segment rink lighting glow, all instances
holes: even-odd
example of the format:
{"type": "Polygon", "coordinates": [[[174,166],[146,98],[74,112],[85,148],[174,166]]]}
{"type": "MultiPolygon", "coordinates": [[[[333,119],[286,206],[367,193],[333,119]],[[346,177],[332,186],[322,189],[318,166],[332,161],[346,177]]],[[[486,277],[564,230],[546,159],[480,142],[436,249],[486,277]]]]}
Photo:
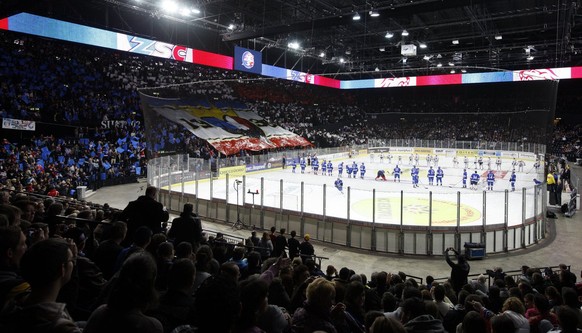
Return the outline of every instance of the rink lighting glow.
{"type": "Polygon", "coordinates": [[[162,2],[161,1],[161,6],[162,10],[168,13],[173,14],[177,12],[179,8],[178,9],[178,4],[174,1],[170,0],[166,0],[162,2]]]}

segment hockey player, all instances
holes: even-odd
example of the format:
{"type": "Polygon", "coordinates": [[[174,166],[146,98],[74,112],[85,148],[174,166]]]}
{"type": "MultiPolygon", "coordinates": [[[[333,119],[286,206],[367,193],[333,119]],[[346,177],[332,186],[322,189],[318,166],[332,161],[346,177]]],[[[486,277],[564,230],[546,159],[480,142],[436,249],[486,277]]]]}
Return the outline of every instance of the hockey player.
{"type": "Polygon", "coordinates": [[[480,170],[483,170],[483,158],[481,155],[478,159],[478,162],[480,170]]]}
{"type": "Polygon", "coordinates": [[[389,164],[391,164],[392,156],[390,153],[388,153],[387,158],[389,164]]]}
{"type": "Polygon", "coordinates": [[[375,180],[381,179],[385,181],[386,181],[385,172],[384,170],[378,170],[377,173],[377,178],[376,176],[375,180]]]}
{"type": "Polygon", "coordinates": [[[312,161],[312,169],[314,174],[317,175],[318,173],[319,166],[319,162],[317,158],[318,157],[314,157],[312,161]]]}
{"type": "Polygon", "coordinates": [[[415,166],[415,167],[412,168],[413,178],[413,183],[414,187],[418,187],[419,181],[419,168],[415,166]]]}
{"type": "Polygon", "coordinates": [[[330,159],[327,164],[327,168],[328,176],[332,176],[333,170],[333,165],[330,159]]]}
{"type": "Polygon", "coordinates": [[[468,177],[466,169],[464,169],[463,172],[462,182],[463,184],[463,188],[467,188],[467,179],[468,177]]]}
{"type": "Polygon", "coordinates": [[[454,156],[453,159],[453,165],[456,169],[457,168],[459,164],[457,156],[454,156]]]}
{"type": "Polygon", "coordinates": [[[305,158],[301,158],[300,163],[301,173],[303,174],[305,173],[306,163],[305,158]]]}
{"type": "Polygon", "coordinates": [[[467,156],[466,157],[465,155],[464,160],[465,169],[469,167],[468,166],[469,160],[467,156]]]}
{"type": "Polygon", "coordinates": [[[415,156],[415,161],[414,165],[417,166],[419,165],[419,157],[418,152],[415,156]]]}
{"type": "Polygon", "coordinates": [[[340,162],[338,165],[338,176],[339,178],[343,177],[343,162],[340,162]]]}
{"type": "Polygon", "coordinates": [[[433,157],[434,166],[438,167],[439,158],[438,155],[435,154],[434,159],[433,157]]]}
{"type": "Polygon", "coordinates": [[[426,159],[427,165],[425,166],[429,167],[431,165],[432,157],[430,154],[427,154],[426,159]]]}
{"type": "Polygon", "coordinates": [[[509,180],[511,185],[511,190],[512,192],[515,191],[515,187],[516,177],[515,171],[513,170],[509,180]]]}
{"type": "Polygon", "coordinates": [[[439,186],[439,185],[442,186],[442,180],[444,176],[444,171],[439,167],[438,167],[436,175],[436,185],[439,186]]]}
{"type": "Polygon", "coordinates": [[[402,165],[402,156],[398,156],[398,164],[401,165],[402,165]]]}
{"type": "Polygon", "coordinates": [[[537,173],[538,171],[540,166],[540,162],[539,159],[536,159],[536,162],[534,163],[534,167],[536,171],[537,173]]]}
{"type": "Polygon", "coordinates": [[[435,170],[431,166],[428,171],[427,177],[428,175],[428,181],[429,185],[434,185],[435,170]]]}
{"type": "Polygon", "coordinates": [[[413,162],[414,156],[412,153],[409,157],[409,165],[413,165],[413,162]]]}
{"type": "Polygon", "coordinates": [[[350,177],[351,179],[352,171],[352,165],[351,167],[349,163],[346,163],[346,173],[349,179],[350,177]]]}
{"type": "Polygon", "coordinates": [[[325,159],[324,159],[321,165],[321,169],[323,177],[324,176],[326,176],[327,167],[327,163],[325,159]]]}
{"type": "Polygon", "coordinates": [[[497,171],[501,171],[501,166],[502,162],[500,157],[497,157],[496,163],[497,171]]]}
{"type": "Polygon", "coordinates": [[[398,165],[396,165],[393,171],[394,178],[394,182],[398,181],[399,183],[400,181],[401,170],[398,165]]]}
{"type": "Polygon", "coordinates": [[[358,167],[355,161],[354,161],[352,165],[352,176],[353,178],[357,178],[358,168],[358,167]]]}
{"type": "Polygon", "coordinates": [[[491,162],[491,157],[488,157],[487,165],[488,169],[488,170],[492,170],[491,168],[492,160],[491,162]]]}
{"type": "Polygon", "coordinates": [[[381,152],[380,155],[380,161],[382,165],[384,158],[383,152],[381,152]]]}
{"type": "Polygon", "coordinates": [[[360,166],[360,169],[361,179],[364,179],[364,176],[366,172],[366,168],[364,164],[364,162],[362,162],[360,166]]]}
{"type": "Polygon", "coordinates": [[[517,166],[517,161],[515,157],[512,162],[512,169],[515,170],[517,166]]]}
{"type": "Polygon", "coordinates": [[[296,171],[297,164],[295,159],[292,159],[291,163],[292,169],[292,173],[295,173],[296,171]]]}
{"type": "Polygon", "coordinates": [[[487,189],[492,191],[493,190],[493,186],[495,181],[495,175],[491,169],[487,175],[487,189]]]}
{"type": "Polygon", "coordinates": [[[343,194],[343,183],[342,179],[338,177],[334,183],[335,187],[343,194]]]}
{"type": "Polygon", "coordinates": [[[519,172],[523,172],[524,170],[525,162],[523,160],[519,160],[518,165],[518,170],[519,172]]]}
{"type": "Polygon", "coordinates": [[[477,187],[480,177],[477,171],[475,170],[474,174],[471,175],[470,181],[471,189],[473,190],[477,190],[477,187]]]}

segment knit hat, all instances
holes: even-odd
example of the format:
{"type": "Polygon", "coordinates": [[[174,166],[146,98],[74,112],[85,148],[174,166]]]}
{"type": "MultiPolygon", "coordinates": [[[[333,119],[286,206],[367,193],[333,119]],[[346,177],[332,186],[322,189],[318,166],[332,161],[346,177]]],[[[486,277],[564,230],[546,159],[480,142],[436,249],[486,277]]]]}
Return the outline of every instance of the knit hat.
{"type": "Polygon", "coordinates": [[[310,239],[310,235],[309,234],[305,234],[304,236],[304,240],[307,241],[311,240],[310,239]]]}

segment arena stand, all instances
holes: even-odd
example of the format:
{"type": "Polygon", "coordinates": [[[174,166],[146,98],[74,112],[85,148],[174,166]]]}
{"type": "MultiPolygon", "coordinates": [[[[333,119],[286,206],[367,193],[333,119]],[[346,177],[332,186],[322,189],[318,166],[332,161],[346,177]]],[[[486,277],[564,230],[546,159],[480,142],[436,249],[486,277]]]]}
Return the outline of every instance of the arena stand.
{"type": "MultiPolygon", "coordinates": [[[[1,100],[2,117],[33,120],[56,129],[64,122],[75,126],[71,135],[6,139],[0,149],[2,198],[0,231],[7,232],[7,225],[20,226],[25,233],[29,247],[40,240],[38,231],[53,223],[57,238],[79,235],[68,230],[82,231],[90,243],[85,245],[85,268],[93,262],[93,273],[101,277],[100,268],[93,261],[96,249],[108,239],[106,230],[117,218],[119,211],[70,198],[73,190],[82,185],[97,188],[109,181],[135,181],[147,169],[143,127],[135,89],[139,87],[190,82],[210,77],[216,80],[240,78],[240,74],[93,49],[70,51],[70,45],[16,35],[3,32],[0,56],[1,100]],[[108,128],[98,128],[102,121],[121,121],[123,126],[108,128]],[[52,186],[61,194],[55,197],[44,196],[52,186]]],[[[375,316],[397,317],[406,298],[424,299],[420,321],[431,316],[449,331],[462,321],[470,309],[478,310],[486,322],[495,322],[500,313],[510,311],[503,304],[520,304],[528,310],[522,314],[532,331],[537,333],[537,323],[542,317],[558,322],[563,314],[580,305],[572,301],[572,293],[581,289],[567,267],[531,268],[514,267],[504,272],[480,272],[487,277],[485,287],[477,279],[469,281],[462,291],[455,293],[445,278],[429,279],[396,273],[406,267],[394,267],[391,274],[384,271],[369,276],[361,275],[338,263],[330,262],[326,269],[309,261],[293,261],[271,258],[256,261],[258,247],[235,235],[220,235],[208,229],[206,239],[188,256],[196,258],[197,277],[192,283],[201,284],[200,279],[214,277],[199,288],[185,294],[186,303],[172,304],[166,297],[159,307],[145,312],[159,319],[167,333],[181,326],[181,333],[189,330],[182,325],[204,328],[223,322],[229,331],[241,332],[255,325],[269,332],[289,331],[306,332],[310,329],[300,323],[300,313],[314,304],[308,289],[306,300],[304,291],[316,276],[331,281],[337,301],[346,303],[346,311],[332,321],[338,332],[360,332],[369,329],[375,316]],[[253,278],[248,278],[249,272],[258,272],[269,289],[268,312],[257,303],[243,301],[245,318],[230,312],[221,296],[228,296],[235,300],[251,292],[253,278]],[[446,313],[433,310],[434,288],[437,284],[445,287],[446,313]],[[542,305],[528,303],[529,294],[542,296],[551,306],[556,314],[538,313],[542,305]],[[167,309],[174,309],[176,316],[169,321],[167,309]],[[358,296],[366,294],[366,301],[359,304],[358,296]],[[477,302],[490,311],[485,311],[468,300],[477,302]],[[268,327],[268,322],[281,324],[278,328],[268,327]],[[552,288],[562,292],[563,298],[557,297],[552,288]],[[256,321],[248,313],[261,313],[256,321]],[[215,310],[215,315],[208,314],[208,309],[215,310]],[[502,273],[510,279],[499,279],[502,273]],[[231,284],[235,291],[228,295],[231,284]]],[[[271,122],[277,122],[307,137],[319,146],[364,143],[370,138],[410,137],[410,133],[420,133],[429,138],[439,139],[453,132],[456,139],[474,137],[491,141],[508,141],[520,134],[498,126],[496,116],[476,128],[469,117],[453,122],[428,116],[425,122],[369,126],[366,114],[373,108],[377,113],[431,108],[435,112],[449,108],[449,101],[436,101],[427,106],[391,99],[356,107],[356,97],[349,96],[339,104],[332,103],[333,97],[310,92],[302,103],[294,103],[305,92],[296,85],[276,84],[250,88],[244,85],[229,87],[223,84],[196,90],[198,94],[241,100],[271,122]],[[267,101],[269,108],[257,100],[267,101]]],[[[78,258],[75,277],[61,289],[60,301],[64,302],[76,321],[86,320],[99,303],[99,293],[114,284],[114,279],[107,281],[81,270],[78,258]],[[99,280],[91,286],[93,293],[81,293],[81,298],[72,297],[68,292],[99,280]]],[[[181,139],[172,143],[171,150],[189,151],[193,156],[210,159],[217,153],[204,142],[170,126],[168,130],[181,139]]],[[[573,128],[558,128],[554,136],[554,154],[580,157],[578,126],[573,128]]],[[[165,244],[165,235],[155,235],[156,242],[146,250],[157,258],[159,252],[155,245],[165,244]]],[[[15,327],[8,327],[7,312],[0,314],[1,331],[11,332],[15,327]]],[[[164,285],[157,291],[167,296],[173,286],[164,285]]],[[[463,106],[470,110],[486,104],[482,101],[463,106]]],[[[15,267],[8,267],[3,262],[0,272],[13,272],[15,267]]],[[[536,137],[528,132],[529,139],[536,137]]]]}

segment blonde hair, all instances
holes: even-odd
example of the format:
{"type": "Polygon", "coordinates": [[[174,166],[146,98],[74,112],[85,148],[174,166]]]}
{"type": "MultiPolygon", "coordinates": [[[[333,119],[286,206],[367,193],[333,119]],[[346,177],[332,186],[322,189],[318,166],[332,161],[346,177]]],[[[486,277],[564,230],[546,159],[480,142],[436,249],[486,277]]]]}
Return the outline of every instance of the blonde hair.
{"type": "Polygon", "coordinates": [[[506,311],[509,310],[520,314],[523,315],[525,314],[525,307],[521,300],[519,298],[515,297],[509,297],[503,304],[502,311],[506,311]]]}
{"type": "Polygon", "coordinates": [[[333,283],[323,278],[318,278],[311,282],[308,286],[306,292],[306,297],[308,302],[312,304],[316,304],[325,303],[325,300],[335,299],[335,287],[333,283]]]}

